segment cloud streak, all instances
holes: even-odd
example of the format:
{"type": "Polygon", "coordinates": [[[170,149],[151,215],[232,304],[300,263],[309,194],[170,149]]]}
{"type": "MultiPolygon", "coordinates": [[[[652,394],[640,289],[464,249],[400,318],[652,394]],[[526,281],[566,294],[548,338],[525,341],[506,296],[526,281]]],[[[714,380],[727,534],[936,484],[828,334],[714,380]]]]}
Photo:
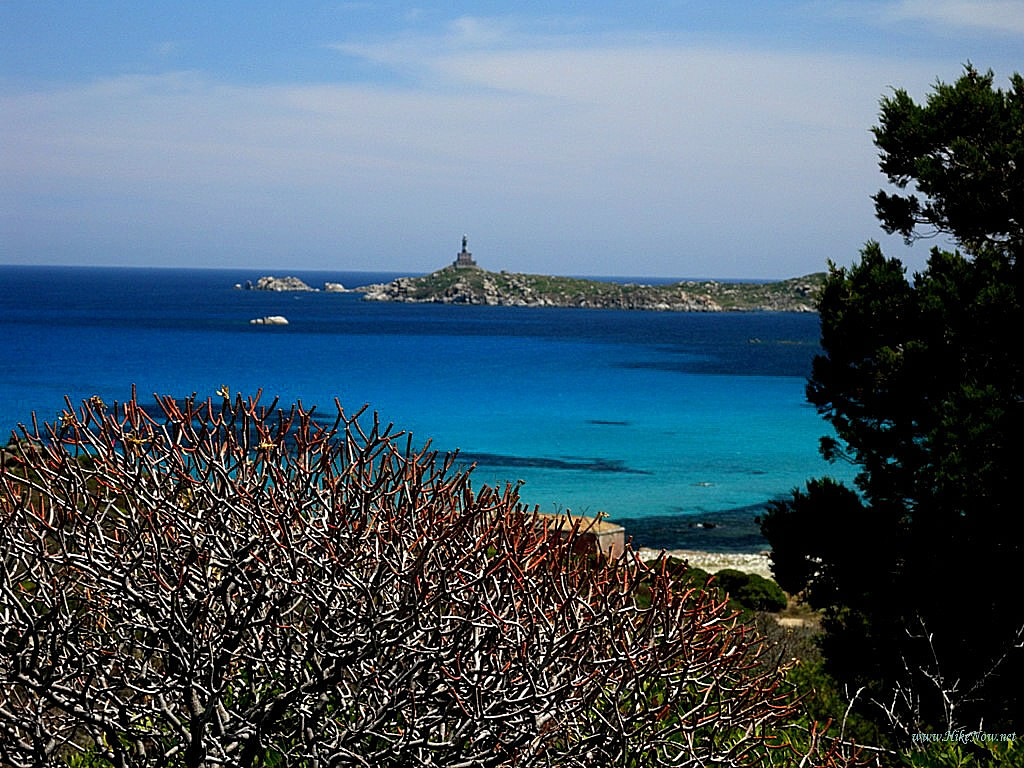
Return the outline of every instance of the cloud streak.
{"type": "Polygon", "coordinates": [[[981,33],[1003,39],[1017,37],[1024,34],[1024,0],[885,0],[881,2],[829,2],[817,6],[843,18],[879,22],[888,26],[912,23],[926,25],[946,33],[955,32],[981,33]]]}
{"type": "Polygon", "coordinates": [[[930,22],[949,27],[972,29],[1009,36],[1024,35],[1024,3],[1019,0],[902,0],[889,8],[886,13],[891,18],[898,21],[911,20],[930,22]]]}

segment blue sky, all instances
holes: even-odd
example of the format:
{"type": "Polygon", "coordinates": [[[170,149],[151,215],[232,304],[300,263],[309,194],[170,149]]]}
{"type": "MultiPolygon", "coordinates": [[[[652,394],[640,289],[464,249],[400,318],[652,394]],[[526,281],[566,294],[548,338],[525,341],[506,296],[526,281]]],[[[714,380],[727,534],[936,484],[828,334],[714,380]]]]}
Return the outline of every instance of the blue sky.
{"type": "Polygon", "coordinates": [[[1024,0],[908,0],[733,2],[471,2],[167,3],[0,0],[0,263],[246,267],[255,270],[323,269],[427,272],[451,260],[465,231],[477,259],[485,268],[565,274],[742,277],[784,277],[823,269],[827,259],[849,264],[867,239],[876,238],[914,269],[925,263],[928,242],[909,249],[877,228],[869,196],[883,184],[870,136],[881,96],[900,86],[922,99],[936,79],[953,81],[966,61],[995,71],[1000,86],[1024,66],[1024,0]]]}

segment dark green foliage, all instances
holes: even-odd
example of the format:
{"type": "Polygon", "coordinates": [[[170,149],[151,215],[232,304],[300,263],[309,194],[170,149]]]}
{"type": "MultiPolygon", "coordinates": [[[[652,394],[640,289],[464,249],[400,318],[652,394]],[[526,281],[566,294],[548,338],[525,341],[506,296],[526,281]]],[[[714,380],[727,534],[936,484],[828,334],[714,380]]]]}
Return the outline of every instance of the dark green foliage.
{"type": "Polygon", "coordinates": [[[751,574],[733,569],[722,569],[715,574],[715,583],[730,597],[732,602],[738,609],[746,611],[781,611],[787,606],[787,598],[778,584],[757,574],[751,574]]]}
{"type": "Polygon", "coordinates": [[[1024,81],[1014,75],[1010,93],[992,90],[992,77],[969,69],[953,86],[938,85],[925,106],[916,105],[901,91],[883,102],[880,125],[874,130],[884,172],[900,189],[912,184],[925,198],[875,196],[884,228],[912,236],[920,225],[952,234],[966,253],[933,250],[925,270],[909,281],[899,260],[886,258],[877,243],[869,243],[852,268],[832,267],[820,301],[823,354],[814,361],[807,397],[833,426],[837,437],[821,440],[825,458],[851,461],[858,466],[857,493],[828,479],[812,481],[788,501],[773,505],[761,525],[773,548],[773,569],[782,588],[804,592],[813,606],[825,609],[823,648],[829,669],[840,681],[865,690],[862,701],[905,735],[922,728],[975,727],[983,720],[986,730],[1019,730],[1024,718],[1024,666],[1020,644],[1024,617],[1018,588],[1022,525],[1016,444],[1024,430],[1024,362],[1020,217],[1024,209],[1024,81]]]}
{"type": "MultiPolygon", "coordinates": [[[[738,612],[775,612],[783,610],[787,605],[787,597],[778,584],[757,574],[751,574],[734,569],[723,569],[713,574],[699,568],[687,566],[684,561],[674,558],[668,558],[669,572],[676,583],[685,587],[702,590],[708,588],[720,590],[722,600],[728,600],[730,610],[738,612]]],[[[649,589],[643,584],[637,594],[638,604],[644,608],[649,600],[649,589]]]]}
{"type": "Polygon", "coordinates": [[[985,741],[979,740],[962,742],[955,740],[932,742],[917,750],[903,753],[898,765],[908,768],[1024,768],[1024,739],[1018,738],[1011,741],[985,741]]]}
{"type": "Polygon", "coordinates": [[[735,569],[727,568],[718,571],[715,575],[715,583],[724,591],[734,596],[740,587],[744,587],[748,582],[749,578],[749,574],[735,569]]]}
{"type": "Polygon", "coordinates": [[[738,591],[736,598],[749,609],[757,611],[781,611],[787,606],[787,597],[777,583],[758,574],[750,574],[747,584],[738,591]]]}
{"type": "Polygon", "coordinates": [[[883,99],[879,125],[874,129],[875,141],[880,151],[880,167],[890,181],[902,191],[912,183],[921,195],[888,194],[882,190],[874,196],[877,214],[887,232],[903,234],[907,240],[937,232],[953,235],[969,252],[976,253],[991,244],[1019,249],[1024,240],[1024,135],[1019,128],[1024,122],[1024,78],[1014,74],[1008,91],[993,89],[993,72],[982,74],[969,65],[961,78],[953,85],[938,83],[925,105],[917,105],[904,90],[896,90],[892,97],[883,99]],[[920,226],[928,227],[923,233],[917,231],[920,226]]]}

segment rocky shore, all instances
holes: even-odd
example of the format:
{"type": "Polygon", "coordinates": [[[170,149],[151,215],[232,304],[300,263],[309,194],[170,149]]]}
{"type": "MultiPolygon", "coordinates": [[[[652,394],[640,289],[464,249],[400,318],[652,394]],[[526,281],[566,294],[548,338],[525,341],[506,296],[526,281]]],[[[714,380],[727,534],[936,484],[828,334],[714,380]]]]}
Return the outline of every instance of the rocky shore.
{"type": "Polygon", "coordinates": [[[385,284],[376,284],[353,289],[364,293],[364,300],[401,302],[536,307],[561,307],[686,312],[756,311],[813,312],[816,299],[824,280],[823,272],[773,283],[724,283],[716,281],[685,281],[668,285],[621,284],[581,279],[447,267],[423,277],[403,277],[385,284]]]}

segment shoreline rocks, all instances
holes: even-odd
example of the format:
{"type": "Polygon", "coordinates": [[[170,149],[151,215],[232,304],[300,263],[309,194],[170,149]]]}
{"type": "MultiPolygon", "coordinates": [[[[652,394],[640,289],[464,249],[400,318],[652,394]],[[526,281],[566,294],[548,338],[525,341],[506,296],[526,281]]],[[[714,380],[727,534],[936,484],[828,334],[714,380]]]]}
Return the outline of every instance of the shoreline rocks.
{"type": "Polygon", "coordinates": [[[289,321],[283,316],[275,315],[256,318],[254,318],[249,321],[250,324],[257,325],[288,325],[289,321]]]}

